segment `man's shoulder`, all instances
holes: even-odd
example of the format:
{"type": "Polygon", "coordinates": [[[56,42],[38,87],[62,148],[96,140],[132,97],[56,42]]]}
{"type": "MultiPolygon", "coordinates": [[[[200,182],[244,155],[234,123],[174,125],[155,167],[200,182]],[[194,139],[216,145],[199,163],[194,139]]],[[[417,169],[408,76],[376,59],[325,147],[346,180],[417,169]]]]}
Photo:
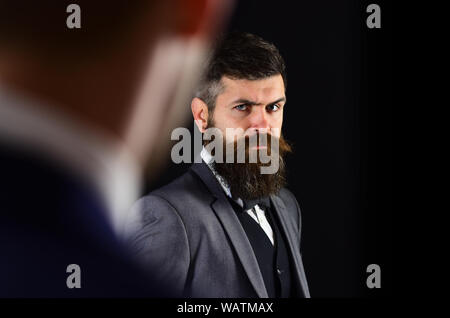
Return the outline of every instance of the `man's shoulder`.
{"type": "Polygon", "coordinates": [[[297,201],[295,195],[288,189],[284,187],[282,188],[281,188],[278,194],[278,196],[286,205],[290,205],[294,204],[297,205],[297,201]]]}
{"type": "Polygon", "coordinates": [[[185,173],[165,185],[150,192],[146,197],[158,196],[167,200],[171,200],[174,198],[182,198],[186,196],[191,196],[198,192],[205,192],[206,189],[199,177],[195,173],[192,169],[188,169],[185,173]]]}
{"type": "Polygon", "coordinates": [[[210,214],[210,204],[214,199],[205,185],[191,168],[188,171],[168,184],[149,193],[138,200],[131,209],[127,221],[126,232],[132,233],[136,227],[141,227],[146,224],[158,223],[172,229],[180,229],[186,226],[196,226],[203,223],[205,219],[210,214]]]}
{"type": "Polygon", "coordinates": [[[193,205],[209,201],[209,190],[196,173],[192,169],[188,169],[185,173],[167,184],[159,188],[152,191],[137,201],[141,208],[145,206],[152,206],[156,204],[169,206],[176,210],[185,210],[193,205]]]}
{"type": "Polygon", "coordinates": [[[288,215],[295,218],[296,219],[301,216],[301,213],[299,205],[297,200],[295,196],[290,190],[286,188],[282,188],[277,195],[277,197],[281,200],[285,207],[288,215]]]}

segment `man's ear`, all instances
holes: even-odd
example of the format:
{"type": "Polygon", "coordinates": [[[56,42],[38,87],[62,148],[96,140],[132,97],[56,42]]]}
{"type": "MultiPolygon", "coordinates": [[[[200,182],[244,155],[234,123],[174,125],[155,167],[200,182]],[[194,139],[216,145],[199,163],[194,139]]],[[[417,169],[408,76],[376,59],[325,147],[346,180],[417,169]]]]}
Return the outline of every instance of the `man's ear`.
{"type": "Polygon", "coordinates": [[[194,120],[199,130],[199,131],[203,133],[206,129],[208,124],[208,108],[205,102],[199,98],[195,97],[192,101],[191,104],[191,108],[194,120]]]}

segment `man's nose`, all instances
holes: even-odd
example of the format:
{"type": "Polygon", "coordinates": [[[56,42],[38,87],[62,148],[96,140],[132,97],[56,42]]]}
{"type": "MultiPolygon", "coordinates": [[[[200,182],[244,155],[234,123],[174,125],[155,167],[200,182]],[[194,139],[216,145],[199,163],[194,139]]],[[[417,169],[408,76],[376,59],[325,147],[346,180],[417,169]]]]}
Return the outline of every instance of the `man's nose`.
{"type": "Polygon", "coordinates": [[[268,129],[270,128],[268,115],[264,106],[255,106],[257,107],[252,107],[252,111],[250,115],[249,116],[249,123],[250,128],[257,130],[260,129],[268,129]]]}

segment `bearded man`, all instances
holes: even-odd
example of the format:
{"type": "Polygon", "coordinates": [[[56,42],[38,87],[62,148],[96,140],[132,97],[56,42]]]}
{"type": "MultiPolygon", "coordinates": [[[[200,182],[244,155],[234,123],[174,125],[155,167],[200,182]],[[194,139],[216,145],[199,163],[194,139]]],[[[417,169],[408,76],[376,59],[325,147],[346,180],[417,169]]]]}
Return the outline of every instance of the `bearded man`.
{"type": "Polygon", "coordinates": [[[192,113],[197,126],[205,140],[200,163],[194,163],[186,173],[171,183],[151,193],[138,201],[133,208],[130,221],[134,230],[131,240],[139,259],[149,271],[159,273],[160,277],[175,286],[180,296],[192,297],[263,298],[310,297],[300,252],[301,220],[300,208],[293,194],[285,188],[285,170],[283,157],[291,150],[281,133],[284,109],[286,102],[286,74],[284,61],[275,46],[255,35],[244,33],[233,33],[221,41],[212,54],[202,82],[191,104],[192,113]],[[212,128],[222,134],[205,137],[212,128]],[[226,132],[233,128],[234,134],[231,139],[226,132]],[[233,152],[226,151],[231,144],[233,152]],[[221,136],[223,142],[217,143],[221,136]]]}

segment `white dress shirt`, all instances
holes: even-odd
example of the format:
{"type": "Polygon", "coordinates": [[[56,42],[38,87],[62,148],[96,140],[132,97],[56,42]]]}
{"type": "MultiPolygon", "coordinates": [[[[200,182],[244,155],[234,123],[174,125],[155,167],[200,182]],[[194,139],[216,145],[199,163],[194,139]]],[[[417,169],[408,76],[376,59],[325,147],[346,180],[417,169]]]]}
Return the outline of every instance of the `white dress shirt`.
{"type": "MultiPolygon", "coordinates": [[[[261,209],[257,204],[255,207],[251,209],[246,210],[246,214],[247,213],[259,224],[266,234],[273,245],[274,245],[274,238],[273,231],[265,215],[265,211],[261,209]]],[[[218,174],[215,170],[213,166],[213,158],[211,154],[203,147],[203,148],[200,154],[201,157],[211,170],[219,182],[228,197],[232,198],[231,192],[226,180],[218,174]]],[[[242,207],[244,206],[242,201],[239,197],[235,202],[242,207]]]]}

